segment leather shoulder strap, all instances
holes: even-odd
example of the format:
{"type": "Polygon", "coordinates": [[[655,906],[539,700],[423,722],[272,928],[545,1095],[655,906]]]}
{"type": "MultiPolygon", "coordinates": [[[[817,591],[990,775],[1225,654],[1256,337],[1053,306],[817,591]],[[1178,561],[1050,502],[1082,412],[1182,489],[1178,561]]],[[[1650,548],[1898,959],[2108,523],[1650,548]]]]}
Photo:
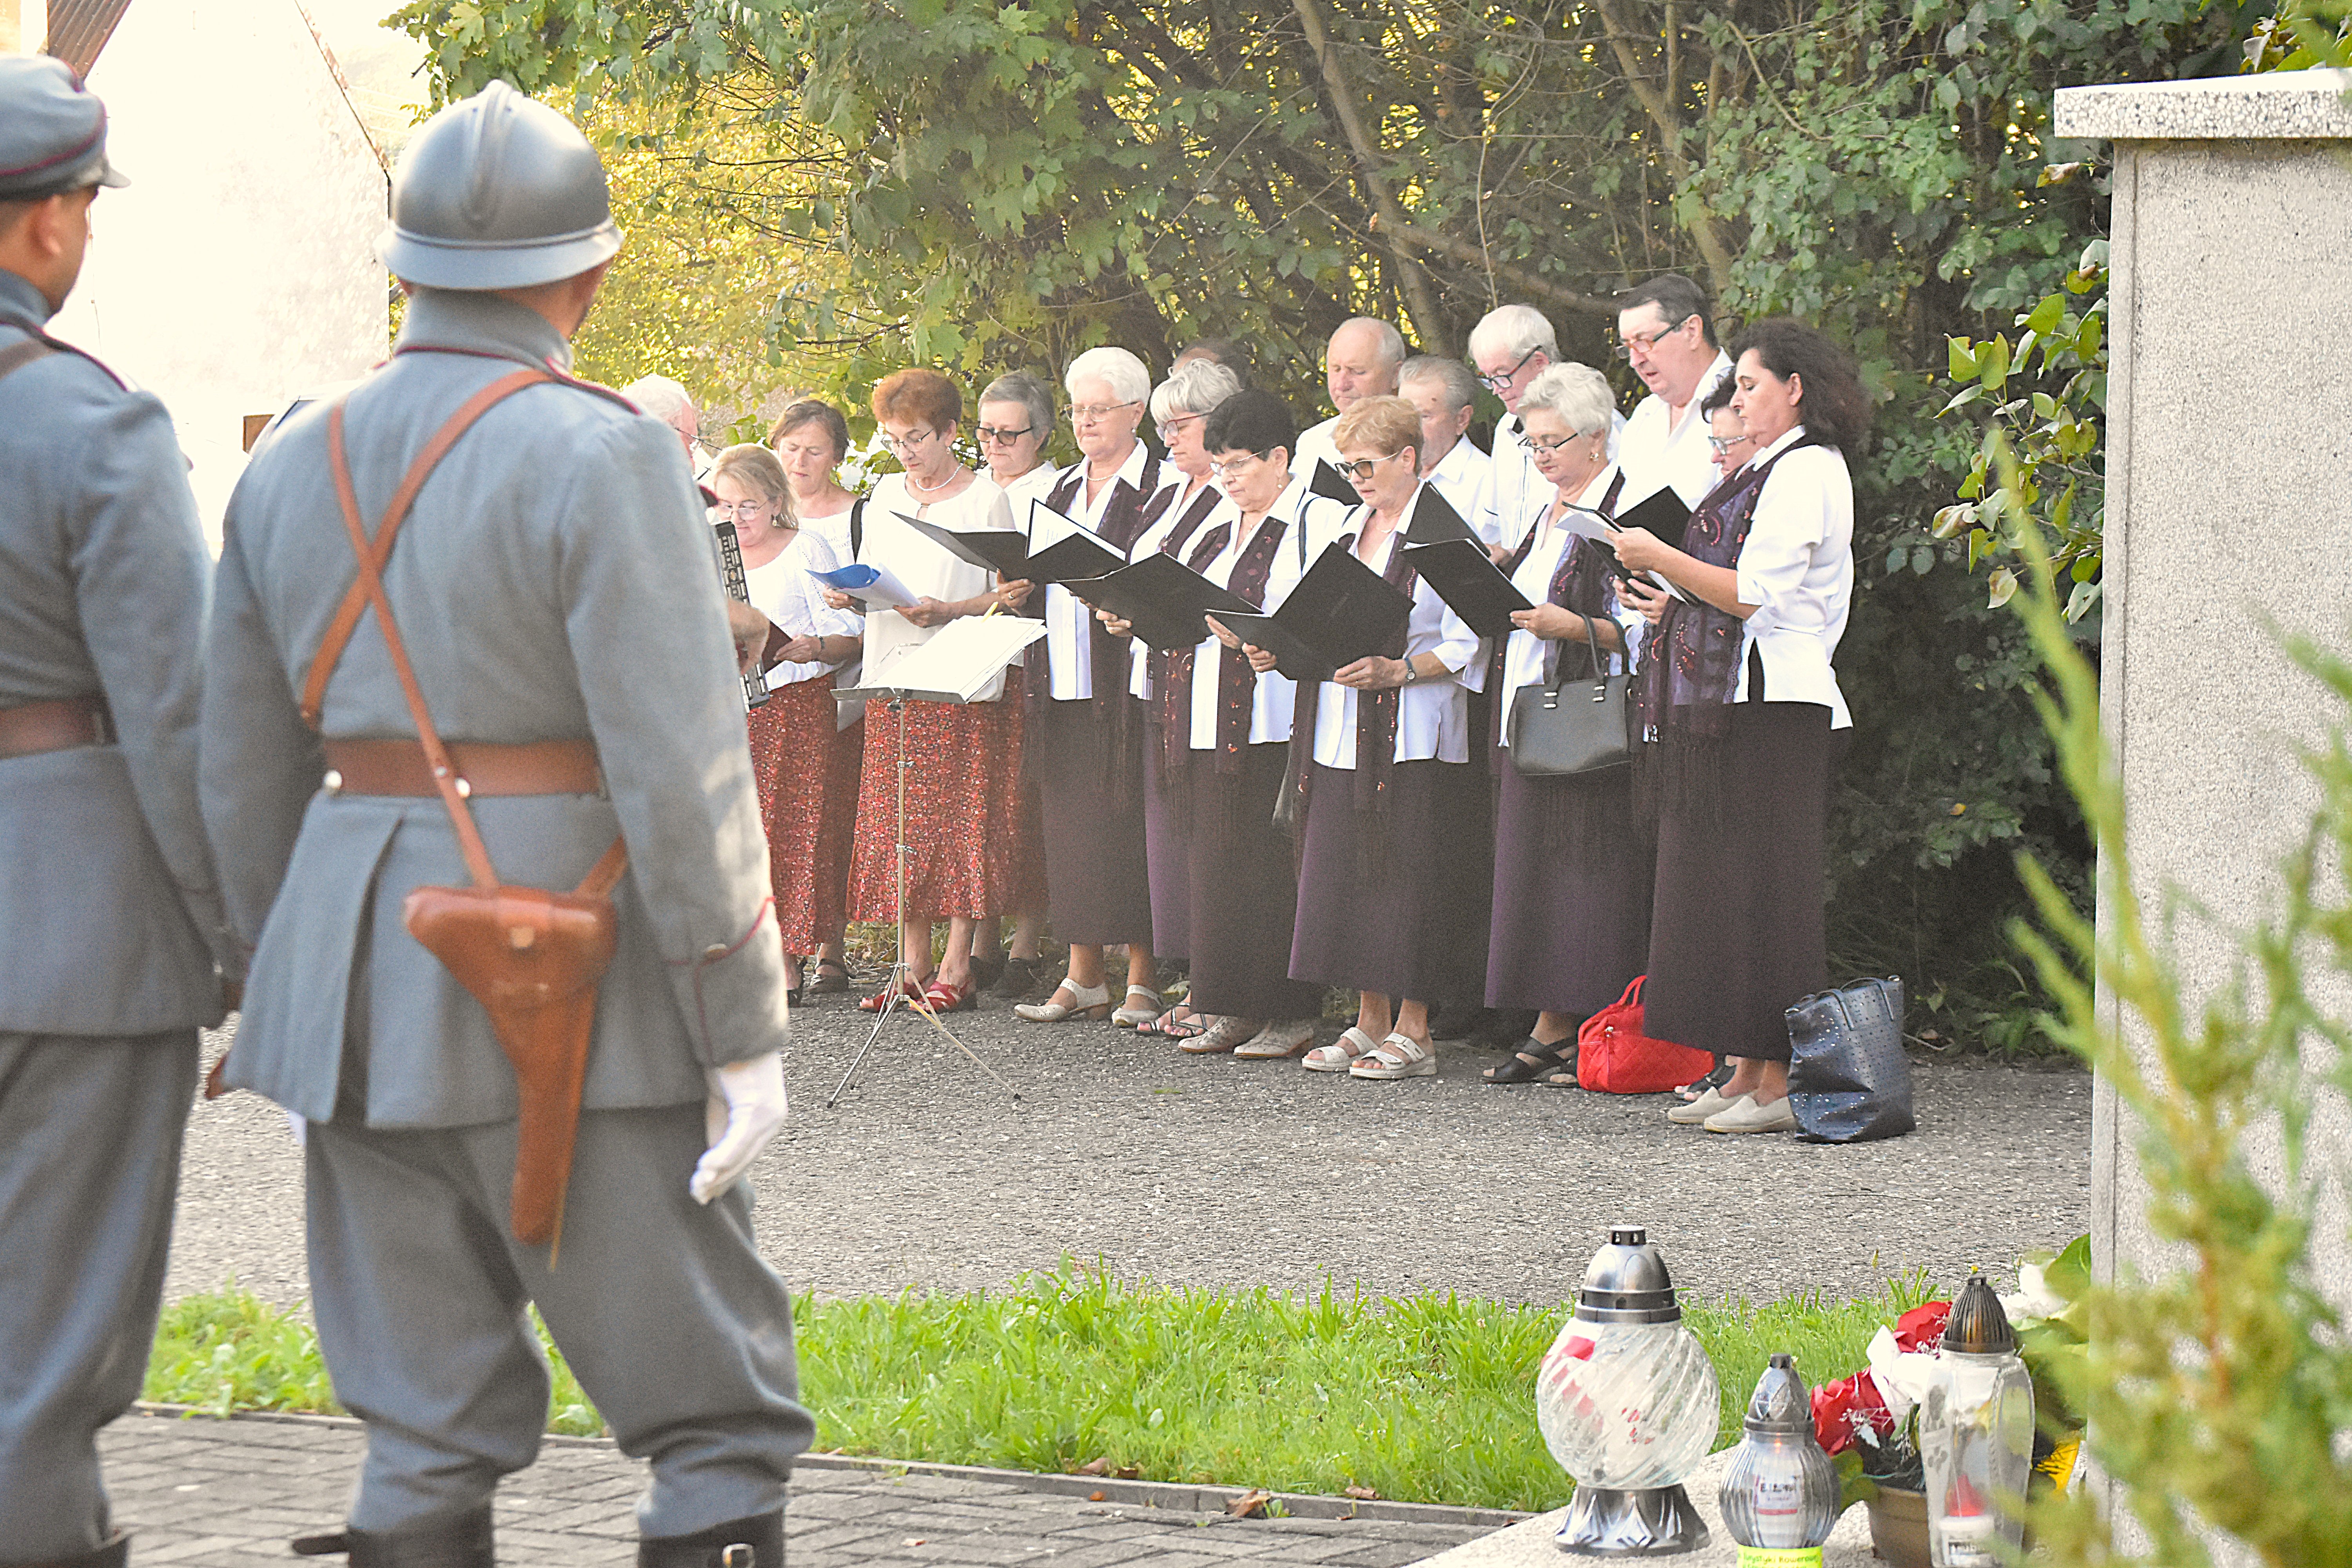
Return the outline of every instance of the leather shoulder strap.
{"type": "MultiPolygon", "coordinates": [[[[319,727],[326,686],[369,601],[367,580],[371,569],[379,575],[399,529],[426,479],[466,430],[494,405],[530,385],[557,379],[551,374],[524,367],[478,391],[435,433],[403,477],[371,545],[362,529],[359,546],[362,567],[337,609],[310,663],[299,706],[303,721],[315,731],[319,727]]],[[[343,404],[339,398],[331,418],[331,437],[338,489],[351,521],[358,516],[340,440],[343,404]]]]}

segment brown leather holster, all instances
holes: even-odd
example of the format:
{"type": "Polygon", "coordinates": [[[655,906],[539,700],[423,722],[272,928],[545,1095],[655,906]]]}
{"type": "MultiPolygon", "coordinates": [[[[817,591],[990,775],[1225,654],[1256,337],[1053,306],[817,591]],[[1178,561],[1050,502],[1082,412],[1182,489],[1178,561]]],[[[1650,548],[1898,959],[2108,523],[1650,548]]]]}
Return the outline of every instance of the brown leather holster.
{"type": "MultiPolygon", "coordinates": [[[[418,733],[422,769],[386,769],[384,793],[412,793],[399,779],[428,780],[446,805],[473,881],[467,888],[419,886],[404,901],[404,926],[484,1007],[499,1047],[516,1073],[520,1110],[510,1217],[511,1234],[527,1244],[548,1244],[554,1267],[594,1018],[597,985],[615,950],[618,921],[610,893],[625,869],[625,848],[617,839],[575,890],[565,893],[499,883],[467,801],[477,789],[438,737],[392,614],[381,575],[399,528],[428,475],[468,426],[498,401],[552,375],[525,368],[479,391],[435,434],[404,477],[373,539],[362,521],[345,450],[343,403],[339,399],[329,415],[329,453],[341,507],[360,568],[309,670],[300,707],[306,721],[318,725],[328,679],[363,613],[373,607],[418,733]]],[[[501,759],[504,775],[488,793],[557,793],[578,787],[578,753],[593,749],[579,742],[523,746],[459,745],[457,758],[501,759]]],[[[378,747],[380,742],[329,742],[331,763],[338,748],[378,747]]]]}

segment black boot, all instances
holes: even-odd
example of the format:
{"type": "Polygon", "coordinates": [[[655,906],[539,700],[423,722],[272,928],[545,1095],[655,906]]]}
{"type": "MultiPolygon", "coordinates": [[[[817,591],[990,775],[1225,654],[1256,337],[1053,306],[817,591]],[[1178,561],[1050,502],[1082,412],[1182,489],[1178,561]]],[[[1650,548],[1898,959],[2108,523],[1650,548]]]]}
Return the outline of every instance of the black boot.
{"type": "Polygon", "coordinates": [[[128,1531],[115,1531],[105,1542],[89,1552],[70,1558],[53,1560],[46,1563],[29,1564],[26,1568],[127,1568],[130,1539],[128,1531]]]}
{"type": "Polygon", "coordinates": [[[638,1551],[638,1568],[784,1568],[784,1516],[781,1509],[773,1513],[736,1520],[686,1536],[642,1538],[638,1551]]]}
{"type": "Polygon", "coordinates": [[[296,1554],[309,1557],[347,1552],[349,1568],[496,1568],[492,1507],[487,1502],[472,1510],[391,1531],[365,1531],[351,1529],[334,1533],[297,1538],[290,1545],[296,1554]]]}

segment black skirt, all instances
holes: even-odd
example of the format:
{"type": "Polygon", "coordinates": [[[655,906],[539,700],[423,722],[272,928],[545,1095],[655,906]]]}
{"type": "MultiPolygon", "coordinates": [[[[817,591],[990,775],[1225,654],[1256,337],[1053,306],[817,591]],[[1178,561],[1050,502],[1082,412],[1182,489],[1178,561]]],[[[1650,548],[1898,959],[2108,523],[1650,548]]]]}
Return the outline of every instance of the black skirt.
{"type": "Polygon", "coordinates": [[[1314,779],[1301,855],[1298,909],[1289,969],[1293,978],[1410,1000],[1470,999],[1479,995],[1491,892],[1482,770],[1431,760],[1394,764],[1386,812],[1358,812],[1352,773],[1313,764],[1314,779]]]}
{"type": "Polygon", "coordinates": [[[1180,961],[1191,959],[1188,842],[1191,814],[1187,773],[1206,765],[1207,753],[1195,753],[1204,760],[1173,777],[1164,776],[1157,736],[1147,728],[1141,767],[1145,797],[1145,835],[1151,922],[1155,955],[1180,961]]]}
{"type": "Polygon", "coordinates": [[[1630,773],[1623,769],[1591,777],[1525,778],[1509,764],[1507,749],[1496,751],[1497,799],[1491,921],[1485,999],[1488,1006],[1587,1016],[1615,1001],[1645,964],[1650,940],[1649,858],[1633,828],[1630,773]]]}
{"type": "Polygon", "coordinates": [[[1722,773],[1716,810],[1663,811],[1658,827],[1654,901],[1644,994],[1646,1034],[1721,1055],[1785,1062],[1791,1056],[1784,1009],[1827,984],[1824,874],[1825,818],[1832,742],[1829,709],[1820,704],[1769,703],[1733,704],[1721,752],[1722,773]]]}
{"type": "MultiPolygon", "coordinates": [[[[1211,752],[1195,751],[1178,783],[1190,799],[1187,938],[1191,966],[1191,1004],[1203,1012],[1274,1021],[1312,1017],[1319,1012],[1322,985],[1288,977],[1298,890],[1290,835],[1271,822],[1289,752],[1285,742],[1244,746],[1238,775],[1220,774],[1211,752]]],[[[1165,927],[1157,922],[1158,888],[1155,881],[1155,931],[1165,942],[1165,927]]]]}
{"type": "Polygon", "coordinates": [[[1063,942],[1093,945],[1151,942],[1152,930],[1145,842],[1140,723],[1126,727],[1131,740],[1116,756],[1106,755],[1112,729],[1099,721],[1092,700],[1048,701],[1024,760],[1039,791],[1051,921],[1054,933],[1063,942]]]}

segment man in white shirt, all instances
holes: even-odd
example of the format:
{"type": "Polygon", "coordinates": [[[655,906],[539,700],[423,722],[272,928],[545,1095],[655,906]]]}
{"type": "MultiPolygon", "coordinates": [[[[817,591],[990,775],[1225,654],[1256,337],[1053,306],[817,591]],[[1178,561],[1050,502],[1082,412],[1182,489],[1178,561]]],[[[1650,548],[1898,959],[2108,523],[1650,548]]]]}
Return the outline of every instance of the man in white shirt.
{"type": "Polygon", "coordinates": [[[1326,367],[1327,385],[1335,413],[1333,416],[1300,433],[1290,468],[1295,475],[1311,479],[1317,459],[1337,464],[1340,458],[1330,436],[1339,416],[1363,398],[1396,395],[1399,372],[1408,354],[1401,331],[1389,322],[1368,317],[1355,317],[1342,323],[1327,342],[1326,367]]]}
{"type": "Polygon", "coordinates": [[[1491,459],[1465,437],[1474,411],[1477,382],[1460,361],[1425,354],[1406,361],[1399,373],[1400,394],[1413,404],[1421,417],[1423,435],[1420,472],[1466,521],[1474,517],[1491,459]]]}
{"type": "Polygon", "coordinates": [[[1707,296],[1693,279],[1671,273],[1643,283],[1619,299],[1617,355],[1629,361],[1649,391],[1624,426],[1617,456],[1627,478],[1623,502],[1629,507],[1670,486],[1686,505],[1696,506],[1717,480],[1707,441],[1711,427],[1698,407],[1713,387],[1732,374],[1732,363],[1717,344],[1707,296]]]}
{"type": "Polygon", "coordinates": [[[1474,510],[1465,513],[1475,531],[1492,547],[1508,549],[1533,500],[1548,491],[1524,444],[1517,408],[1534,378],[1560,359],[1555,331],[1548,319],[1531,306],[1513,303],[1491,310],[1473,328],[1468,340],[1469,356],[1477,372],[1477,379],[1498,396],[1507,412],[1496,429],[1486,479],[1474,510]]]}
{"type": "Polygon", "coordinates": [[[677,433],[698,483],[702,480],[713,460],[704,450],[699,440],[698,412],[685,386],[674,379],[657,374],[647,374],[622,388],[622,395],[642,409],[662,420],[677,433]]]}

